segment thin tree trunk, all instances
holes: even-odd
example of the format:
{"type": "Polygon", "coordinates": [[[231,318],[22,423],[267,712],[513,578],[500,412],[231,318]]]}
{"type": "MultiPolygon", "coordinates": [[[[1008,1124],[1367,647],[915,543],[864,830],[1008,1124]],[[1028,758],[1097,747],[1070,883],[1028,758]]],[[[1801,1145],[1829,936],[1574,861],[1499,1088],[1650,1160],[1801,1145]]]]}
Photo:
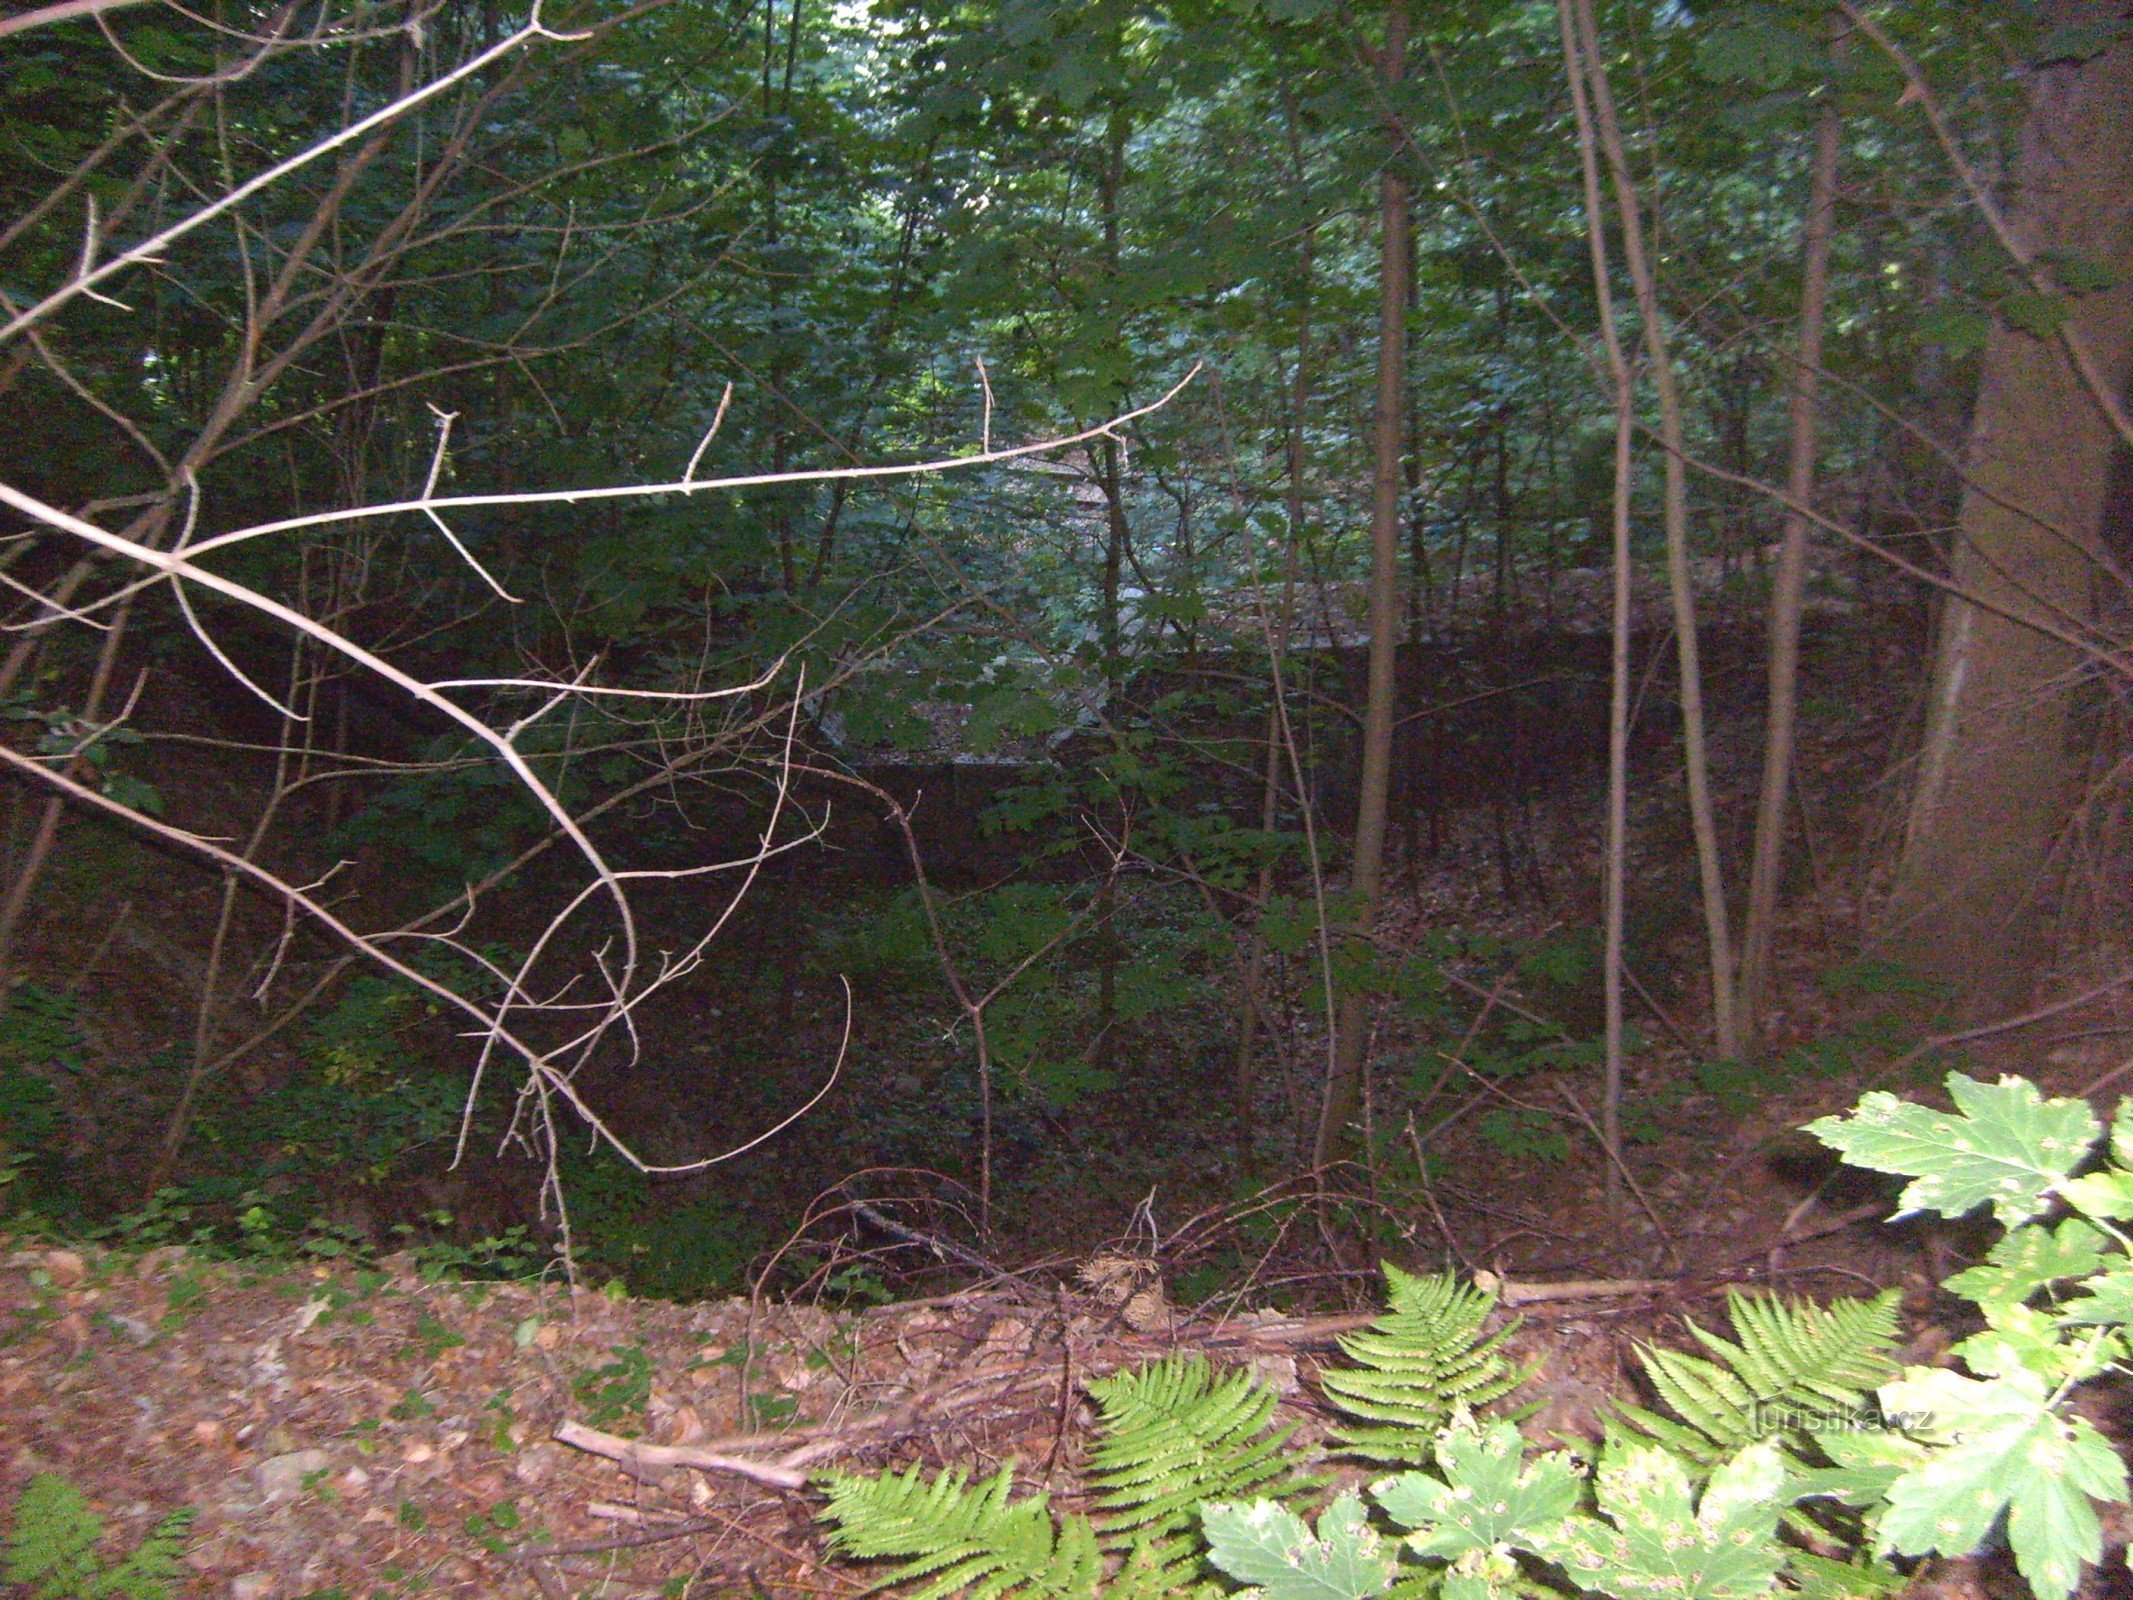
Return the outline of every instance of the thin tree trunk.
{"type": "MultiPolygon", "coordinates": [[[[1807,513],[1816,479],[1818,386],[1822,362],[1835,189],[1843,126],[1834,83],[1827,88],[1817,123],[1808,205],[1803,228],[1803,268],[1799,347],[1790,388],[1787,509],[1771,599],[1768,648],[1769,678],[1764,762],[1758,803],[1738,994],[1741,1026],[1749,1040],[1759,1031],[1762,1002],[1768,983],[1784,853],[1786,814],[1795,749],[1798,670],[1809,526],[1807,513]]],[[[1831,57],[1840,62],[1851,30],[1838,13],[1832,25],[1831,57]]]]}
{"type": "Polygon", "coordinates": [[[1634,378],[1616,322],[1594,130],[1573,10],[1579,0],[1557,0],[1562,46],[1576,120],[1589,245],[1599,324],[1612,390],[1615,431],[1611,524],[1613,561],[1609,757],[1603,873],[1604,1080],[1601,1119],[1606,1204],[1611,1218],[1622,1212],[1621,1100],[1624,1075],[1624,934],[1626,895],[1626,804],[1631,690],[1631,497],[1633,486],[1634,378]]]}
{"type": "MultiPolygon", "coordinates": [[[[1107,508],[1105,559],[1102,578],[1100,631],[1106,689],[1105,715],[1115,738],[1124,700],[1123,645],[1120,590],[1129,529],[1124,509],[1118,446],[1108,436],[1099,443],[1100,477],[1107,508]]],[[[1116,1058],[1116,983],[1122,952],[1116,928],[1117,874],[1115,862],[1098,888],[1096,928],[1098,975],[1096,1034],[1090,1059],[1101,1071],[1113,1070],[1116,1058]]]]}
{"type": "Polygon", "coordinates": [[[1665,456],[1664,520],[1669,584],[1678,653],[1686,785],[1698,866],[1707,943],[1715,1045],[1720,1058],[1739,1055],[1733,951],[1709,776],[1695,605],[1689,565],[1685,447],[1680,398],[1663,314],[1658,299],[1656,265],[1646,252],[1640,204],[1600,50],[1592,0],[1577,0],[1576,10],[1598,140],[1609,167],[1620,220],[1625,265],[1632,282],[1660,410],[1660,427],[1665,456]]]}
{"type": "MultiPolygon", "coordinates": [[[[1291,386],[1285,505],[1287,541],[1281,597],[1268,640],[1269,653],[1277,664],[1286,654],[1292,625],[1299,559],[1305,524],[1305,430],[1310,389],[1311,326],[1310,309],[1314,260],[1314,234],[1306,229],[1301,248],[1303,312],[1297,334],[1296,366],[1291,386]]],[[[1235,1074],[1237,1105],[1237,1143],[1240,1171],[1248,1180],[1256,1175],[1257,1030],[1266,992],[1267,944],[1255,923],[1247,943],[1243,1005],[1240,1009],[1235,1074]]],[[[1279,821],[1284,720],[1279,703],[1269,705],[1262,784],[1261,831],[1270,839],[1279,821]]],[[[1254,917],[1264,914],[1275,886],[1271,859],[1262,863],[1253,900],[1254,917]]],[[[1277,696],[1280,682],[1278,671],[1271,676],[1277,696]]]]}
{"type": "MultiPolygon", "coordinates": [[[[1350,885],[1353,939],[1368,941],[1374,929],[1382,881],[1389,802],[1401,598],[1398,565],[1402,522],[1406,320],[1410,217],[1408,186],[1400,171],[1402,152],[1395,132],[1380,179],[1381,243],[1380,318],[1373,439],[1374,466],[1367,695],[1362,740],[1362,760],[1350,885]]],[[[1339,999],[1336,1014],[1333,1056],[1321,1106],[1313,1161],[1320,1168],[1338,1156],[1360,1104],[1371,997],[1358,988],[1339,999]]],[[[1398,83],[1404,72],[1408,20],[1404,0],[1394,0],[1388,11],[1386,40],[1379,66],[1387,83],[1398,83]]]]}
{"type": "MultiPolygon", "coordinates": [[[[1116,747],[1124,698],[1124,647],[1120,593],[1123,569],[1129,554],[1130,528],[1124,504],[1120,445],[1107,434],[1098,446],[1099,478],[1106,505],[1106,538],[1099,621],[1106,692],[1105,716],[1116,747]]],[[[1101,1071],[1113,1071],[1116,1059],[1116,989],[1122,951],[1116,928],[1118,863],[1113,860],[1098,891],[1098,998],[1093,1063],[1101,1071]]],[[[1106,128],[1106,145],[1098,185],[1106,273],[1115,281],[1120,269],[1120,216],[1130,124],[1124,110],[1114,109],[1106,128]]]]}

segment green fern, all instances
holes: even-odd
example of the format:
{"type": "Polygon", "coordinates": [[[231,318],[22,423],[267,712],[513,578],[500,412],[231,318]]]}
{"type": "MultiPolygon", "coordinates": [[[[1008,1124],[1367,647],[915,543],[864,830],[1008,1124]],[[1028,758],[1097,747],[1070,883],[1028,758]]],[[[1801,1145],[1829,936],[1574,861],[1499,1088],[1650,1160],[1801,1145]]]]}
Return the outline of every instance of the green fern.
{"type": "Polygon", "coordinates": [[[1321,1374],[1321,1387],[1336,1407],[1365,1424],[1336,1431],[1331,1440],[1341,1453],[1378,1461],[1413,1463],[1429,1460],[1437,1433],[1460,1404],[1475,1409],[1510,1393],[1518,1381],[1501,1357],[1500,1348],[1517,1327],[1516,1321],[1486,1338],[1481,1330],[1496,1304],[1496,1295],[1445,1276],[1412,1276],[1389,1264],[1383,1265],[1392,1309],[1361,1333],[1341,1338],[1340,1347],[1357,1367],[1321,1374]]]}
{"type": "Polygon", "coordinates": [[[1869,1393],[1897,1374],[1892,1352],[1897,1332],[1898,1295],[1892,1290],[1873,1299],[1841,1300],[1829,1306],[1728,1293],[1729,1315],[1739,1342],[1729,1341],[1692,1323],[1689,1330],[1718,1361],[1640,1345],[1638,1354],[1657,1393],[1680,1420],[1675,1421],[1634,1406],[1620,1408],[1628,1432],[1645,1442],[1661,1444],[1706,1469],[1763,1438],[1798,1438],[1822,1425],[1855,1425],[1869,1404],[1869,1393]]]}
{"type": "Polygon", "coordinates": [[[917,1468],[876,1478],[825,1474],[832,1543],[849,1556],[898,1561],[886,1584],[926,1583],[914,1600],[935,1600],[967,1589],[975,1600],[1094,1600],[1149,1600],[1193,1587],[1204,1549],[1195,1514],[1199,1503],[1214,1496],[1293,1491],[1298,1486],[1283,1455],[1292,1430],[1270,1426],[1279,1398],[1244,1374],[1220,1376],[1198,1356],[1173,1356],[1146,1368],[1090,1383],[1104,1420],[1090,1475],[1104,1516],[1100,1532],[1087,1516],[1069,1515],[1055,1524],[1046,1494],[1013,1500],[1011,1470],[974,1484],[960,1471],[926,1479],[917,1468]],[[1124,1553],[1123,1565],[1106,1581],[1106,1557],[1124,1553]]]}
{"type": "Polygon", "coordinates": [[[166,1600],[179,1573],[179,1562],[194,1513],[184,1508],[161,1520],[136,1549],[107,1570],[97,1556],[105,1525],[73,1484],[55,1474],[38,1474],[25,1488],[16,1507],[0,1581],[25,1587],[34,1600],[166,1600]]]}
{"type": "Polygon", "coordinates": [[[835,1524],[830,1543],[852,1557],[901,1561],[883,1586],[933,1579],[913,1600],[938,1600],[967,1589],[974,1600],[1041,1597],[1045,1600],[1095,1600],[1103,1580],[1103,1562],[1096,1534],[1085,1516],[1069,1516],[1055,1529],[1047,1495],[1041,1492],[1018,1501],[1011,1499],[1012,1467],[973,1485],[962,1470],[952,1470],[927,1481],[915,1465],[904,1472],[871,1477],[834,1473],[822,1477],[830,1502],[823,1518],[835,1524]]]}
{"type": "Polygon", "coordinates": [[[1088,1384],[1102,1411],[1105,1435],[1092,1452],[1092,1481],[1105,1516],[1099,1528],[1107,1546],[1147,1540],[1156,1565],[1182,1579],[1198,1564],[1201,1548],[1195,1511],[1202,1501],[1244,1497],[1269,1491],[1290,1492],[1309,1485],[1294,1481],[1283,1451],[1294,1429],[1269,1427],[1279,1397],[1242,1372],[1219,1378],[1203,1357],[1174,1354],[1160,1362],[1088,1384]]]}

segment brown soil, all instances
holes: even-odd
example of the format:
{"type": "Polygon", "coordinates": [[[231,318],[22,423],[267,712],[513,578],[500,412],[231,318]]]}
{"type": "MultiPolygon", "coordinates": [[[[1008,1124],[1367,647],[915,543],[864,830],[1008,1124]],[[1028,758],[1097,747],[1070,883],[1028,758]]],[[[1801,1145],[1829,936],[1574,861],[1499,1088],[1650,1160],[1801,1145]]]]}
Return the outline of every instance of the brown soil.
{"type": "MultiPolygon", "coordinates": [[[[824,1558],[814,1490],[771,1482],[782,1473],[928,1459],[989,1471],[1012,1461],[1020,1479],[1074,1505],[1091,1417],[1083,1380],[1184,1346],[1248,1368],[1279,1389],[1307,1444],[1323,1423],[1314,1372],[1347,1318],[1300,1320],[1274,1312],[1216,1315],[1027,1281],[861,1313],[732,1301],[683,1306],[563,1288],[421,1281],[396,1257],[383,1269],[206,1262],[167,1246],[139,1256],[36,1247],[0,1258],[0,1506],[39,1471],[65,1474],[108,1521],[114,1550],[181,1505],[196,1509],[184,1594],[246,1600],[405,1595],[859,1594],[869,1576],[824,1558]],[[575,1435],[614,1452],[626,1438],[717,1453],[741,1469],[703,1471],[615,1461],[555,1441],[567,1423],[599,1431],[575,1435]]],[[[1541,1409],[1525,1425],[1537,1437],[1592,1437],[1606,1400],[1626,1394],[1630,1342],[1717,1315],[1715,1280],[1678,1282],[1657,1293],[1529,1303],[1513,1349],[1541,1409]]],[[[1837,1226],[1798,1250],[1858,1254],[1837,1226]]]]}

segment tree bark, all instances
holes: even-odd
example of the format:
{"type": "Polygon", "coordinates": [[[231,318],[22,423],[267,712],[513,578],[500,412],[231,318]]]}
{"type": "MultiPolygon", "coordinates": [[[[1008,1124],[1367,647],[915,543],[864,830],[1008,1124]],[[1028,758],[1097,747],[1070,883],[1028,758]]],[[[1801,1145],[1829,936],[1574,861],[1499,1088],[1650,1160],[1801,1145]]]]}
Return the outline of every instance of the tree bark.
{"type": "Polygon", "coordinates": [[[1610,527],[1611,565],[1611,656],[1608,777],[1603,864],[1603,945],[1604,1073],[1601,1132],[1605,1164],[1604,1193],[1608,1216],[1619,1221],[1623,1209],[1621,1111],[1625,1058],[1623,987],[1626,880],[1632,578],[1631,557],[1635,379],[1616,320],[1594,125],[1575,16],[1575,0],[1557,0],[1561,41],[1576,123],[1588,241],[1598,325],[1610,380],[1614,427],[1610,527]]]}
{"type": "Polygon", "coordinates": [[[1609,168],[1620,219],[1623,259],[1633,285],[1660,413],[1660,430],[1664,451],[1664,527],[1680,686],[1684,769],[1705,922],[1715,1048],[1720,1058],[1734,1058],[1740,1051],[1735,1009],[1736,974],[1707,757],[1697,621],[1689,563],[1686,458],[1682,410],[1665,317],[1658,299],[1658,265],[1646,248],[1640,201],[1600,47],[1592,0],[1578,0],[1575,11],[1598,141],[1609,168]]]}
{"type": "MultiPolygon", "coordinates": [[[[1741,1027],[1748,1039],[1756,1034],[1768,978],[1784,854],[1785,822],[1794,753],[1800,633],[1804,599],[1810,504],[1814,492],[1818,438],[1817,415],[1836,181],[1842,129],[1835,84],[1829,85],[1817,120],[1808,204],[1803,227],[1803,258],[1799,345],[1790,386],[1787,491],[1788,501],[1770,606],[1768,649],[1769,678],[1764,761],[1758,804],[1738,993],[1741,1027]]],[[[1850,31],[1840,15],[1832,26],[1832,61],[1841,59],[1850,31]]]]}
{"type": "MultiPolygon", "coordinates": [[[[1944,605],[1937,632],[1928,713],[1896,880],[1875,941],[1883,952],[1955,987],[1969,1012],[1985,1016],[2021,1005],[2046,954],[2056,887],[2053,852],[2070,813],[2081,763],[2071,749],[2073,688],[2089,662],[2065,634],[2083,632],[2092,616],[2093,587],[2104,570],[2103,524],[2113,457],[2123,446],[2097,392],[2116,402],[2133,370],[2133,119],[2133,41],[2121,38],[2102,56],[2036,67],[2006,223],[2015,245],[2035,260],[2079,260],[2116,278],[2111,289],[2063,296],[2061,337],[2041,336],[1997,319],[1989,334],[1966,453],[1965,490],[1951,570],[1960,595],[1944,605]],[[2071,346],[2092,366],[2086,377],[2068,356],[2071,346]]],[[[2110,21],[2123,9],[2113,0],[2058,7],[2068,21],[2110,21]]]]}
{"type": "MultiPolygon", "coordinates": [[[[1366,942],[1374,930],[1382,884],[1390,791],[1401,592],[1398,571],[1404,489],[1402,466],[1406,408],[1405,353],[1411,218],[1408,186],[1400,171],[1399,135],[1395,129],[1380,178],[1381,264],[1373,449],[1372,562],[1369,595],[1368,686],[1363,729],[1357,820],[1350,878],[1351,938],[1366,942]]],[[[1338,1156],[1361,1101],[1362,1071],[1368,1044],[1370,995],[1351,986],[1336,1007],[1334,1048],[1314,1148],[1314,1165],[1321,1167],[1338,1156]]],[[[1386,83],[1397,83],[1404,73],[1408,20],[1404,0],[1394,0],[1388,10],[1386,41],[1378,64],[1386,83]]]]}

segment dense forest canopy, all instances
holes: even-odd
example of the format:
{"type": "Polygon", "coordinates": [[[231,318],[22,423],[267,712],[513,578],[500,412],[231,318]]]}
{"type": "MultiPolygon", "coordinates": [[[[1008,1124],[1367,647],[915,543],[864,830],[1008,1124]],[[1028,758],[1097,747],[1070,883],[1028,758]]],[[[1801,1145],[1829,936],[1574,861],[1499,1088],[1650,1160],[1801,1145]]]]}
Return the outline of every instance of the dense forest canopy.
{"type": "Polygon", "coordinates": [[[433,1236],[686,1299],[774,1272],[845,1292],[1050,1250],[1275,1195],[1187,1263],[1205,1291],[1282,1252],[1295,1284],[1342,1269],[1344,1243],[1430,1234],[1553,1266],[1604,1259],[1661,1173],[1721,1162],[1824,1098],[2057,1028],[2078,1070],[2123,1049],[2133,337],[2133,13],[2119,0],[1668,4],[1426,0],[637,0],[314,0],[209,6],[77,0],[0,17],[0,581],[5,581],[0,1205],[53,1227],[269,1232],[368,1249],[433,1236]],[[1539,1200],[1556,1225],[1506,1244],[1501,1206],[1539,1200]]]}

